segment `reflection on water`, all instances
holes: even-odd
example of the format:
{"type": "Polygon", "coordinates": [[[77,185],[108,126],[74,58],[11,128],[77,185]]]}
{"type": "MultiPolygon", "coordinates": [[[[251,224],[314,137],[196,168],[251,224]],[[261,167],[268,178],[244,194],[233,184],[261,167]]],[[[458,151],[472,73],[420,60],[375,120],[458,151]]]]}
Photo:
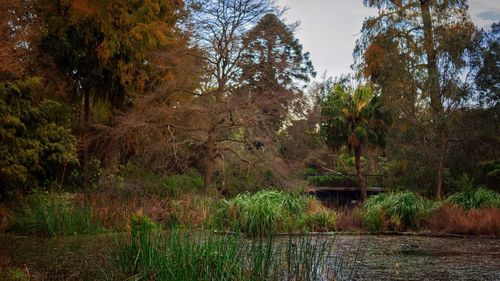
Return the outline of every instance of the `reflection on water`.
{"type": "MultiPolygon", "coordinates": [[[[341,277],[356,280],[500,280],[500,240],[473,238],[442,238],[407,236],[336,236],[336,250],[334,256],[330,258],[333,263],[345,263],[336,265],[344,270],[336,273],[341,277]],[[351,272],[350,267],[345,265],[356,263],[356,268],[351,272]],[[340,259],[336,258],[337,254],[344,257],[340,259]]],[[[107,258],[107,250],[117,239],[121,239],[122,235],[111,235],[63,237],[57,238],[43,238],[0,236],[0,253],[9,256],[13,265],[29,269],[32,280],[100,280],[110,267],[110,262],[107,258]]]]}

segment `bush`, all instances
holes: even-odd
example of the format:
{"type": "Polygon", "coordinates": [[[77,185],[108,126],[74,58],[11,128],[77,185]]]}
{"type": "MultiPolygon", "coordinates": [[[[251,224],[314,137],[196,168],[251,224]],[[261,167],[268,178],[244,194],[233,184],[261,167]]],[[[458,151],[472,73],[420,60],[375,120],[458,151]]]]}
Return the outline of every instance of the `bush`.
{"type": "Polygon", "coordinates": [[[204,182],[202,177],[198,171],[194,169],[188,169],[185,173],[168,175],[156,173],[149,169],[130,162],[120,171],[121,177],[129,181],[127,182],[133,185],[134,183],[139,186],[138,190],[134,190],[134,192],[145,193],[148,195],[154,195],[165,198],[168,197],[178,197],[184,194],[191,193],[195,193],[203,190],[204,182]]]}
{"type": "Polygon", "coordinates": [[[321,211],[321,212],[310,214],[305,214],[302,222],[305,227],[310,231],[319,232],[330,231],[335,229],[336,217],[334,213],[329,211],[321,211]]]}
{"type": "Polygon", "coordinates": [[[307,201],[307,207],[305,212],[301,221],[301,225],[310,231],[318,232],[331,231],[335,230],[336,220],[336,213],[330,210],[323,206],[320,202],[310,197],[307,201]]]}
{"type": "Polygon", "coordinates": [[[381,230],[385,222],[390,230],[403,231],[413,227],[418,227],[420,223],[430,214],[438,208],[439,204],[423,198],[412,192],[406,191],[404,192],[386,194],[380,194],[369,198],[362,207],[363,216],[365,221],[365,224],[371,232],[377,232],[381,230]]]}
{"type": "Polygon", "coordinates": [[[215,185],[223,188],[229,197],[235,196],[242,193],[247,192],[254,193],[266,189],[271,189],[282,185],[282,180],[279,175],[265,167],[260,165],[254,167],[248,171],[234,164],[227,167],[224,174],[220,172],[215,173],[214,181],[215,185]]]}
{"type": "Polygon", "coordinates": [[[0,152],[0,196],[18,189],[32,189],[44,183],[53,181],[63,169],[63,165],[77,162],[76,147],[76,140],[69,129],[63,126],[61,119],[68,116],[63,114],[61,105],[53,101],[45,100],[39,103],[37,107],[33,107],[33,97],[35,92],[40,86],[40,81],[36,78],[0,83],[0,152]]]}
{"type": "Polygon", "coordinates": [[[242,194],[230,200],[223,200],[215,211],[211,219],[212,226],[219,228],[224,228],[238,232],[244,232],[250,236],[267,236],[278,232],[303,231],[330,231],[335,230],[336,214],[325,207],[316,199],[305,196],[276,191],[261,191],[252,195],[246,194],[242,194]]]}
{"type": "Polygon", "coordinates": [[[303,214],[306,206],[306,201],[307,197],[289,194],[284,192],[274,191],[260,191],[253,195],[245,194],[241,194],[234,198],[228,201],[224,200],[214,215],[214,220],[217,226],[227,227],[234,231],[242,231],[251,236],[263,236],[293,228],[293,223],[296,223],[303,214]]]}
{"type": "Polygon", "coordinates": [[[352,181],[352,177],[344,175],[316,175],[312,176],[309,176],[307,179],[308,183],[313,185],[320,186],[331,186],[332,182],[345,181],[352,181]]]}
{"type": "Polygon", "coordinates": [[[487,189],[484,187],[480,187],[476,189],[467,189],[461,192],[456,193],[448,197],[447,201],[454,205],[462,208],[466,210],[487,208],[492,207],[500,208],[500,194],[494,191],[487,189]]]}
{"type": "Polygon", "coordinates": [[[28,275],[22,270],[18,268],[11,267],[8,267],[4,268],[0,268],[0,280],[5,281],[28,281],[29,279],[28,275]]]}
{"type": "Polygon", "coordinates": [[[16,232],[24,234],[32,234],[53,236],[60,235],[87,234],[92,234],[99,233],[104,231],[92,217],[90,208],[78,205],[71,200],[70,195],[66,194],[62,195],[51,193],[37,192],[22,199],[17,208],[15,208],[9,218],[9,227],[16,232]]]}

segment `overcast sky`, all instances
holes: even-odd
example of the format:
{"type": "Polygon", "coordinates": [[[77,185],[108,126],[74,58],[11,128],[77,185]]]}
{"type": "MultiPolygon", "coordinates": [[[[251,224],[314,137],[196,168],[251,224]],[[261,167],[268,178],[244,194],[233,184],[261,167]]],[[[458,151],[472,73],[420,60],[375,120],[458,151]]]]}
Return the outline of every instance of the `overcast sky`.
{"type": "MultiPolygon", "coordinates": [[[[356,40],[359,36],[361,27],[365,17],[376,14],[376,9],[363,7],[363,0],[277,0],[280,4],[289,7],[286,17],[288,22],[300,21],[300,26],[297,31],[297,35],[306,50],[310,52],[312,60],[319,77],[326,71],[328,75],[333,77],[350,72],[350,66],[353,62],[352,53],[356,40]]],[[[500,0],[469,0],[470,13],[474,22],[481,27],[488,27],[494,22],[500,20],[500,0]]]]}

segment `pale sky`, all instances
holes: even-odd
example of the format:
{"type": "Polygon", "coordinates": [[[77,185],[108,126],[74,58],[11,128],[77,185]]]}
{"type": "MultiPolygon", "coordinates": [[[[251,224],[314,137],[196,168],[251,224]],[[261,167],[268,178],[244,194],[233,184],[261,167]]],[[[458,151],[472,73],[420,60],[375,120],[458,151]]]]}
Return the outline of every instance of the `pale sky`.
{"type": "MultiPolygon", "coordinates": [[[[279,4],[289,8],[286,14],[287,22],[293,22],[300,21],[300,25],[297,31],[297,35],[305,50],[310,52],[311,58],[319,77],[326,71],[328,76],[337,76],[350,73],[350,67],[353,62],[352,52],[356,41],[360,34],[360,30],[365,17],[376,14],[376,9],[364,7],[363,0],[278,0],[279,4]]],[[[469,0],[470,13],[474,22],[481,27],[489,27],[492,23],[500,20],[500,0],[469,0]]]]}

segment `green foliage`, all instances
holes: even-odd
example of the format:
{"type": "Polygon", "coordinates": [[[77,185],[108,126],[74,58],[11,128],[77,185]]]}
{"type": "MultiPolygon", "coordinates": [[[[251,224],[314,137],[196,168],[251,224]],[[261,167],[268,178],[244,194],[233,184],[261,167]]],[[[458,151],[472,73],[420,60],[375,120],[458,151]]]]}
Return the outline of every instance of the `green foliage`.
{"type": "Polygon", "coordinates": [[[320,125],[321,134],[328,146],[336,150],[340,149],[343,145],[347,145],[352,148],[360,147],[364,144],[369,144],[377,146],[384,146],[386,134],[391,121],[389,113],[383,110],[380,97],[374,94],[370,87],[366,86],[361,86],[354,89],[344,83],[340,82],[333,87],[332,93],[323,98],[321,115],[325,118],[320,125]]]}
{"type": "Polygon", "coordinates": [[[318,280],[332,272],[331,263],[326,263],[330,256],[334,239],[324,238],[311,239],[307,237],[294,238],[278,243],[273,238],[248,241],[237,236],[215,236],[202,233],[189,233],[175,230],[167,234],[155,231],[147,233],[142,233],[125,243],[118,243],[112,252],[120,272],[116,279],[152,280],[243,280],[318,280]]]}
{"type": "Polygon", "coordinates": [[[126,166],[121,169],[120,174],[124,179],[136,182],[140,184],[141,188],[140,192],[144,192],[148,195],[154,195],[162,197],[177,197],[183,194],[199,192],[203,190],[204,183],[203,178],[197,170],[193,169],[189,169],[185,173],[168,175],[156,173],[148,168],[138,165],[130,161],[126,166]]]}
{"type": "MultiPolygon", "coordinates": [[[[330,184],[334,181],[340,181],[353,180],[352,177],[343,175],[320,175],[318,176],[309,176],[307,179],[309,184],[313,184],[317,186],[330,186],[330,184]]],[[[353,179],[356,180],[358,179],[353,179]]]]}
{"type": "Polygon", "coordinates": [[[321,231],[330,231],[335,229],[336,217],[335,213],[326,209],[313,213],[309,214],[309,213],[304,214],[301,222],[306,229],[316,232],[321,231]]]}
{"type": "Polygon", "coordinates": [[[293,27],[286,25],[275,13],[270,13],[263,16],[253,28],[248,31],[243,39],[243,48],[241,68],[243,84],[248,86],[250,94],[256,99],[267,99],[275,101],[274,103],[266,103],[261,106],[261,115],[267,119],[266,128],[276,132],[282,127],[290,111],[296,109],[293,101],[300,90],[297,86],[297,82],[308,82],[312,75],[313,78],[316,74],[308,53],[303,51],[303,47],[294,36],[293,27]]]}
{"type": "Polygon", "coordinates": [[[77,162],[76,156],[75,139],[69,130],[57,124],[61,117],[56,115],[61,105],[53,101],[45,100],[36,107],[33,106],[33,96],[40,83],[37,78],[30,78],[25,80],[5,83],[0,83],[0,180],[1,192],[10,191],[17,188],[29,189],[54,179],[60,172],[64,164],[77,162]]]}
{"type": "Polygon", "coordinates": [[[224,200],[219,208],[214,215],[213,219],[215,226],[224,227],[228,227],[234,231],[242,231],[251,236],[263,236],[275,233],[281,231],[289,230],[305,210],[307,197],[299,196],[277,191],[261,191],[252,195],[246,194],[242,194],[228,201],[224,200]]]}
{"type": "Polygon", "coordinates": [[[229,197],[246,192],[254,193],[264,189],[269,189],[278,186],[279,182],[277,177],[268,167],[256,165],[249,171],[235,165],[236,166],[231,165],[226,169],[224,176],[221,172],[216,173],[215,181],[216,185],[225,187],[228,191],[228,195],[229,197]]]}
{"type": "Polygon", "coordinates": [[[153,220],[145,215],[141,214],[135,214],[130,217],[130,229],[132,237],[137,237],[141,235],[150,233],[160,228],[153,220]]]}
{"type": "Polygon", "coordinates": [[[29,277],[26,272],[18,268],[8,267],[4,268],[0,268],[0,280],[5,281],[30,281],[29,277]]]}
{"type": "Polygon", "coordinates": [[[165,73],[153,63],[144,63],[153,60],[150,53],[160,50],[164,52],[169,48],[182,47],[186,44],[182,34],[178,28],[177,23],[184,15],[182,1],[136,1],[128,2],[112,0],[110,1],[88,1],[83,4],[69,1],[56,4],[49,1],[41,1],[38,6],[43,21],[47,30],[40,42],[40,49],[53,57],[56,64],[60,71],[75,83],[74,87],[75,93],[93,94],[97,97],[109,100],[115,107],[122,108],[125,98],[143,91],[146,83],[154,83],[162,80],[165,73]]]}
{"type": "Polygon", "coordinates": [[[447,198],[447,201],[466,210],[477,209],[492,207],[500,208],[500,193],[488,189],[484,187],[479,187],[477,188],[467,188],[460,192],[453,194],[447,198]]]}
{"type": "Polygon", "coordinates": [[[405,191],[401,192],[375,195],[369,198],[362,207],[363,216],[365,224],[371,232],[377,232],[381,230],[384,223],[387,223],[390,229],[398,231],[414,227],[418,227],[421,221],[438,208],[439,204],[421,197],[413,192],[405,191]]]}
{"type": "Polygon", "coordinates": [[[481,165],[487,177],[490,177],[494,179],[500,180],[500,159],[495,159],[495,160],[483,162],[481,165]]]}
{"type": "MultiPolygon", "coordinates": [[[[89,187],[90,189],[94,189],[98,188],[101,182],[106,174],[106,170],[102,166],[101,162],[98,158],[92,157],[91,158],[88,164],[88,168],[89,174],[88,173],[89,187]]],[[[81,169],[77,166],[72,169],[69,176],[67,185],[75,190],[81,190],[83,183],[83,173],[81,169]]]]}
{"type": "Polygon", "coordinates": [[[84,206],[80,206],[74,202],[69,194],[59,194],[43,192],[37,192],[22,199],[9,217],[9,227],[15,232],[26,234],[31,234],[52,236],[61,235],[88,234],[93,234],[100,233],[104,231],[92,217],[90,208],[84,206]]]}

